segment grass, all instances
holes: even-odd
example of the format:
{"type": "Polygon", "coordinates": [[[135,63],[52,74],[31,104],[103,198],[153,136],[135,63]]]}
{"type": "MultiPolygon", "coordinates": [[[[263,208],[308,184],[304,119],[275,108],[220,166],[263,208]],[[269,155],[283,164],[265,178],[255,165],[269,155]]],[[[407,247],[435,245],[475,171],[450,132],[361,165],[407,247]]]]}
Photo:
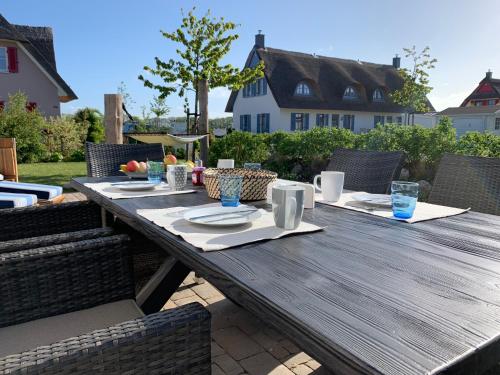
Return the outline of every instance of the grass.
{"type": "Polygon", "coordinates": [[[58,163],[44,163],[22,164],[18,165],[19,173],[19,182],[26,182],[62,186],[68,183],[74,177],[86,176],[86,162],[60,162],[58,163]]]}

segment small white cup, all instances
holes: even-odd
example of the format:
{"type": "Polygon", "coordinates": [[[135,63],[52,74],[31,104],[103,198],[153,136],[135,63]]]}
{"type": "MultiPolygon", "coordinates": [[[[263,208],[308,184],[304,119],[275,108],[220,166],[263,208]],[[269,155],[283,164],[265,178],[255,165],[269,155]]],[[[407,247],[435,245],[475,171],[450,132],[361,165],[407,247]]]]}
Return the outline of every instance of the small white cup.
{"type": "Polygon", "coordinates": [[[325,201],[336,202],[339,200],[342,193],[344,182],[344,172],[330,171],[324,171],[319,175],[315,175],[313,184],[315,188],[319,190],[322,194],[325,201]],[[321,187],[317,183],[318,179],[321,179],[321,187]]]}
{"type": "Polygon", "coordinates": [[[234,159],[218,159],[217,166],[217,168],[234,168],[234,159]]]}

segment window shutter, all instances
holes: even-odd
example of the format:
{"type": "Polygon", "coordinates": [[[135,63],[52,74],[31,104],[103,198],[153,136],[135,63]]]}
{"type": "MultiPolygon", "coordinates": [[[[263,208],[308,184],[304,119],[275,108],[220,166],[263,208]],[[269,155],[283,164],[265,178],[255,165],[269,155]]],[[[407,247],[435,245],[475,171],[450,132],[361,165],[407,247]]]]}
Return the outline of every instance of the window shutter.
{"type": "Polygon", "coordinates": [[[304,130],[308,130],[309,128],[309,113],[305,113],[307,114],[304,114],[304,130]]]}
{"type": "Polygon", "coordinates": [[[262,116],[261,114],[257,114],[257,127],[256,131],[257,133],[261,133],[262,129],[262,116]]]}
{"type": "Polygon", "coordinates": [[[9,47],[7,48],[8,62],[8,69],[10,73],[18,73],[18,67],[17,48],[15,47],[9,47]]]}
{"type": "Polygon", "coordinates": [[[320,121],[320,114],[316,114],[316,126],[321,126],[320,121]]]}
{"type": "Polygon", "coordinates": [[[240,130],[243,131],[244,129],[244,115],[240,115],[240,130]]]}
{"type": "Polygon", "coordinates": [[[325,114],[324,122],[324,126],[328,127],[327,126],[329,125],[329,114],[325,114]]]}
{"type": "Polygon", "coordinates": [[[291,131],[295,131],[296,130],[296,126],[295,121],[296,113],[291,113],[291,131]]]}
{"type": "Polygon", "coordinates": [[[249,132],[253,131],[251,129],[251,115],[247,115],[247,131],[249,132]]]}
{"type": "Polygon", "coordinates": [[[263,88],[263,93],[261,94],[266,95],[267,93],[267,83],[265,78],[262,78],[263,88]]]}
{"type": "Polygon", "coordinates": [[[265,132],[268,133],[270,132],[270,114],[268,113],[266,114],[265,115],[265,132]]]}

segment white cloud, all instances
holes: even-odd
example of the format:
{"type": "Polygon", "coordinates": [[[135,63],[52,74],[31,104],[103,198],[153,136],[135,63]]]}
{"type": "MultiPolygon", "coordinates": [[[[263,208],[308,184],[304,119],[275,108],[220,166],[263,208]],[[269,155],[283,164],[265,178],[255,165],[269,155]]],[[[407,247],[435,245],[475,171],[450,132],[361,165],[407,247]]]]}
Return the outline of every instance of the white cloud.
{"type": "Polygon", "coordinates": [[[441,93],[443,94],[438,93],[434,93],[429,95],[429,99],[437,111],[443,110],[449,107],[456,107],[460,106],[464,99],[470,94],[471,90],[463,90],[461,91],[457,91],[449,94],[441,93]]]}
{"type": "Polygon", "coordinates": [[[228,89],[224,87],[216,87],[218,88],[211,89],[209,92],[209,99],[228,99],[231,91],[228,89]]]}

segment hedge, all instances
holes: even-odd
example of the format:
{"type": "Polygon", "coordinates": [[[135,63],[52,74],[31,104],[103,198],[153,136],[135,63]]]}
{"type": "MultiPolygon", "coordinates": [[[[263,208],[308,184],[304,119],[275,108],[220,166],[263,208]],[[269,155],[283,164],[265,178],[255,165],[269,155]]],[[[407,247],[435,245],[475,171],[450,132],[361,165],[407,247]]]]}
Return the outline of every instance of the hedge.
{"type": "Polygon", "coordinates": [[[365,134],[354,134],[350,130],[335,128],[316,128],[300,132],[286,132],[280,131],[269,134],[255,134],[237,131],[229,133],[226,137],[215,140],[210,149],[209,166],[215,166],[218,158],[235,158],[235,165],[239,167],[246,162],[261,162],[264,168],[275,171],[282,178],[294,179],[302,181],[311,181],[312,177],[320,171],[325,169],[332,151],[336,148],[343,148],[388,151],[401,150],[406,153],[405,167],[409,170],[411,180],[432,180],[437,164],[444,152],[448,152],[469,155],[500,157],[500,136],[487,133],[469,132],[457,140],[455,131],[449,118],[444,117],[435,128],[426,128],[419,125],[409,126],[393,124],[380,125],[365,134]]]}

